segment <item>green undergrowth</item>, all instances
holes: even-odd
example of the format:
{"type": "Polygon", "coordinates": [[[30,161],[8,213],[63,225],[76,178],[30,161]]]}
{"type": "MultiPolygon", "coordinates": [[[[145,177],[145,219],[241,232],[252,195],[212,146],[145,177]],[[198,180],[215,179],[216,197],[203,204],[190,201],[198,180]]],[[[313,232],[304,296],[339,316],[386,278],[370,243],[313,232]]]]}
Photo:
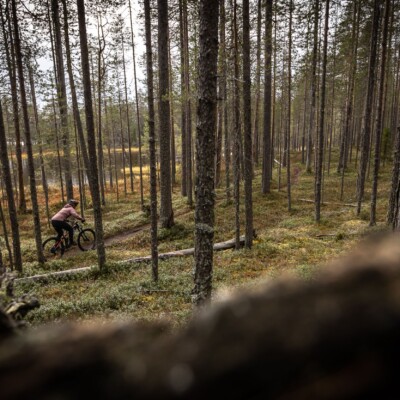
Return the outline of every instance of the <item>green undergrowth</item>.
{"type": "MultiPolygon", "coordinates": [[[[153,283],[150,263],[121,263],[121,261],[149,255],[151,243],[148,214],[142,211],[137,192],[120,197],[118,204],[113,197],[105,206],[103,215],[106,238],[113,239],[107,247],[107,269],[101,272],[96,268],[96,251],[84,253],[77,250],[66,254],[63,258],[40,265],[35,261],[35,246],[32,236],[33,226],[29,214],[22,220],[24,268],[23,276],[28,276],[85,267],[93,267],[88,271],[61,279],[51,279],[44,283],[18,284],[16,290],[21,293],[32,292],[40,299],[41,307],[27,315],[28,322],[34,327],[44,324],[62,322],[66,320],[107,322],[118,320],[152,320],[165,319],[175,326],[182,326],[192,315],[191,291],[193,287],[193,257],[172,258],[159,263],[159,282],[153,283]],[[145,227],[141,232],[127,234],[141,226],[145,227]]],[[[356,171],[350,169],[345,175],[343,197],[340,199],[340,178],[332,164],[330,172],[325,171],[323,199],[320,223],[315,223],[314,192],[314,176],[306,173],[299,161],[299,155],[294,155],[292,166],[300,171],[291,191],[292,204],[289,212],[286,187],[286,171],[281,175],[281,191],[277,190],[278,177],[274,171],[271,193],[261,194],[260,172],[256,171],[253,190],[253,210],[256,235],[252,249],[228,250],[214,253],[213,294],[215,300],[222,299],[244,288],[250,289],[268,280],[287,275],[306,280],[313,279],[327,262],[340,256],[354,248],[363,237],[373,232],[387,230],[385,222],[391,168],[388,164],[381,174],[378,199],[377,226],[369,227],[369,207],[370,185],[366,186],[365,202],[360,216],[356,216],[355,199],[356,171]]],[[[158,229],[159,253],[169,252],[194,247],[194,211],[180,195],[180,186],[178,181],[173,194],[173,204],[175,224],[172,229],[158,229]]],[[[227,201],[225,188],[216,188],[215,243],[235,238],[235,205],[233,201],[227,201]]],[[[241,188],[240,221],[243,235],[245,219],[244,194],[241,188]]],[[[92,220],[89,209],[87,214],[88,226],[92,220]]],[[[43,233],[48,236],[52,234],[51,228],[43,233]]]]}

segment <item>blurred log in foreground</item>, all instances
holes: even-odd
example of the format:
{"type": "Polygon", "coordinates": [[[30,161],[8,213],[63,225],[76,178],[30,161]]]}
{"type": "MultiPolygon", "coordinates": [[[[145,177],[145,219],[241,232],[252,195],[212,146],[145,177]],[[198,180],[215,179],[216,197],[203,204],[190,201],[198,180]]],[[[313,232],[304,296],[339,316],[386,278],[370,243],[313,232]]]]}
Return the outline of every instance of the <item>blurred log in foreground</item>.
{"type": "Polygon", "coordinates": [[[212,395],[227,399],[333,399],[389,399],[400,398],[400,381],[397,376],[400,359],[400,253],[399,236],[383,240],[374,240],[341,261],[332,265],[315,281],[276,280],[268,284],[261,290],[236,297],[201,314],[182,331],[174,334],[165,333],[166,326],[117,325],[87,328],[67,326],[5,341],[0,348],[0,399],[36,398],[47,399],[59,398],[66,399],[90,398],[103,399],[204,399],[212,395]]]}

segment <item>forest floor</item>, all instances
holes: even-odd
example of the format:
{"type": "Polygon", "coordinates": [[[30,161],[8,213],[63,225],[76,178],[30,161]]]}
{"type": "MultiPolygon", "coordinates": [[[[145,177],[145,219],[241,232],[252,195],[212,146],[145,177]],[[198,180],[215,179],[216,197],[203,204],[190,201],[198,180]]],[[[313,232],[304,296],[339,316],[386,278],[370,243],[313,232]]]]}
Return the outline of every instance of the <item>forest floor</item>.
{"type": "MultiPolygon", "coordinates": [[[[286,187],[286,171],[282,169],[281,190],[277,189],[279,178],[275,169],[271,193],[265,196],[261,192],[260,171],[256,170],[253,186],[253,199],[254,225],[257,235],[252,249],[228,250],[214,254],[213,288],[213,302],[219,301],[239,290],[249,290],[268,280],[284,275],[294,275],[302,279],[312,279],[328,261],[338,257],[352,248],[369,233],[388,229],[385,222],[388,201],[391,166],[389,162],[382,168],[377,210],[377,226],[369,228],[370,184],[366,185],[365,202],[360,216],[356,215],[355,202],[356,172],[353,168],[346,172],[343,199],[340,199],[340,178],[333,163],[330,171],[325,172],[321,223],[315,223],[314,199],[314,176],[307,174],[298,154],[292,159],[292,210],[288,211],[286,187]]],[[[136,181],[135,192],[120,196],[118,203],[114,193],[108,194],[103,213],[107,255],[107,270],[101,273],[96,270],[62,280],[56,280],[43,284],[38,282],[18,284],[16,288],[17,295],[27,292],[36,294],[41,304],[40,308],[28,314],[27,319],[33,328],[44,324],[71,321],[104,323],[131,319],[148,321],[166,318],[174,327],[184,324],[192,314],[191,292],[193,285],[193,258],[189,256],[159,261],[159,283],[153,283],[149,264],[121,264],[120,261],[150,255],[150,239],[149,216],[141,211],[138,185],[136,181]]],[[[96,265],[96,252],[69,251],[63,258],[48,262],[41,266],[35,261],[32,215],[28,214],[21,218],[24,270],[23,276],[27,276],[96,265]]],[[[193,247],[194,211],[180,194],[179,182],[174,188],[173,205],[175,216],[175,226],[169,230],[159,229],[159,254],[193,247]]],[[[235,205],[226,199],[225,188],[216,189],[215,228],[215,243],[233,239],[235,231],[234,220],[235,205]]],[[[51,211],[55,213],[60,206],[58,190],[53,189],[51,211]]],[[[242,188],[241,213],[242,235],[244,232],[244,201],[242,188]]],[[[85,214],[89,227],[93,221],[89,208],[85,214]]],[[[46,227],[42,238],[53,235],[52,229],[46,227]]],[[[145,196],[148,202],[147,189],[145,185],[145,196]]]]}

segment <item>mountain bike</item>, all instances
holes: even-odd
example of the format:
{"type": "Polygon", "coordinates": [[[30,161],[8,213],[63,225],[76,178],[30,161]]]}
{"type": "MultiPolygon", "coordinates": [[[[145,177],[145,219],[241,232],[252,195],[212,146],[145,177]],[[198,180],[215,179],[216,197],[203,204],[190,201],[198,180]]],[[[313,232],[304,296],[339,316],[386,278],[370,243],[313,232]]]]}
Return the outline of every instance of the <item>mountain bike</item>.
{"type": "MultiPolygon", "coordinates": [[[[46,259],[56,258],[58,256],[62,257],[64,253],[69,247],[69,233],[66,231],[64,231],[63,236],[58,240],[56,236],[47,239],[43,242],[42,246],[46,259]]],[[[83,228],[82,224],[75,222],[72,226],[74,230],[78,231],[77,243],[80,250],[85,251],[93,250],[96,244],[95,237],[95,233],[93,229],[87,228],[83,228]]]]}

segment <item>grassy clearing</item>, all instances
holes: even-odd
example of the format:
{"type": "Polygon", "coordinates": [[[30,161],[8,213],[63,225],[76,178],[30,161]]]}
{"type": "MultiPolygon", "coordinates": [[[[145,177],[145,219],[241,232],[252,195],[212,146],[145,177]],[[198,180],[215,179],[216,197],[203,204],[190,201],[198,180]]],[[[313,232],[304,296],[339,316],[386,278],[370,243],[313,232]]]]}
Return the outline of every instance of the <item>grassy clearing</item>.
{"type": "MultiPolygon", "coordinates": [[[[340,177],[333,168],[324,177],[324,204],[321,211],[322,221],[317,225],[314,220],[314,204],[305,200],[313,200],[314,177],[306,173],[295,155],[292,165],[300,170],[296,183],[292,186],[292,210],[287,210],[286,190],[276,191],[276,176],[271,194],[262,196],[260,188],[260,176],[257,170],[254,182],[254,224],[257,234],[252,250],[228,251],[214,253],[214,299],[222,298],[239,288],[252,287],[267,279],[273,279],[284,274],[291,274],[303,279],[311,279],[326,261],[336,258],[356,245],[362,237],[372,231],[386,229],[385,221],[390,173],[390,165],[382,172],[379,190],[377,227],[369,228],[369,185],[366,192],[366,200],[361,216],[357,218],[355,208],[348,205],[355,201],[356,170],[346,172],[343,200],[340,200],[340,177]]],[[[28,321],[33,326],[69,320],[85,321],[92,320],[102,323],[112,320],[152,320],[163,318],[171,322],[173,326],[181,326],[192,314],[191,296],[193,259],[189,257],[172,259],[160,262],[160,282],[153,284],[149,265],[124,266],[116,265],[117,261],[150,254],[150,233],[148,229],[115,242],[107,248],[108,270],[101,274],[95,271],[61,282],[53,282],[47,285],[33,284],[18,287],[18,292],[28,291],[38,294],[42,307],[28,315],[28,321]]],[[[117,204],[115,192],[108,196],[108,203],[104,210],[104,222],[106,238],[150,222],[148,216],[141,211],[137,185],[134,194],[122,195],[117,204]]],[[[21,221],[25,267],[24,275],[96,265],[96,252],[67,254],[64,258],[47,263],[41,268],[35,261],[35,248],[32,236],[33,224],[28,214],[21,221]]],[[[159,251],[164,252],[193,247],[193,233],[194,229],[193,212],[180,195],[179,182],[174,190],[174,206],[176,226],[170,230],[159,230],[159,251]]],[[[225,241],[234,237],[234,204],[225,200],[225,189],[217,189],[215,242],[225,241]]],[[[244,206],[242,201],[241,210],[241,223],[244,228],[244,206]]],[[[54,199],[51,206],[54,213],[60,205],[54,199]]],[[[54,234],[50,228],[44,231],[44,237],[54,234]]],[[[91,220],[90,209],[86,219],[91,220]]],[[[282,173],[282,183],[286,180],[282,173]]]]}

